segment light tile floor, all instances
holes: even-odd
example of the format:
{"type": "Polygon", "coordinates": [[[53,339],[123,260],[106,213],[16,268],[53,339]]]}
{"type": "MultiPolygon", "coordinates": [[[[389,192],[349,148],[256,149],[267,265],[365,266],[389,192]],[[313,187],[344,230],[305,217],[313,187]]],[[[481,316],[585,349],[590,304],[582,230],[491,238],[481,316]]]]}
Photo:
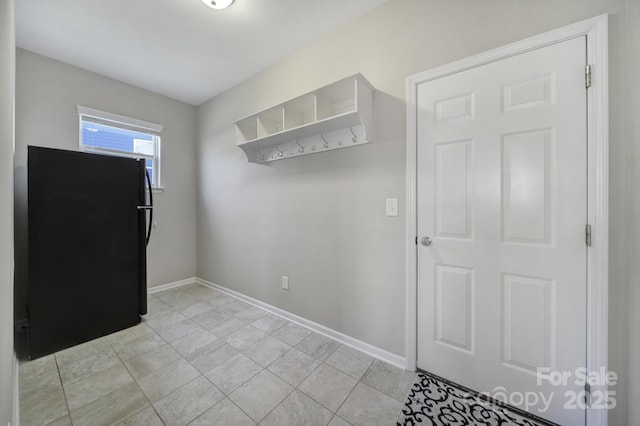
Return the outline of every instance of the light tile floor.
{"type": "Polygon", "coordinates": [[[415,375],[399,369],[225,294],[196,284],[149,295],[149,313],[139,325],[39,359],[20,363],[20,413],[22,425],[107,425],[256,425],[394,425],[415,375]]]}

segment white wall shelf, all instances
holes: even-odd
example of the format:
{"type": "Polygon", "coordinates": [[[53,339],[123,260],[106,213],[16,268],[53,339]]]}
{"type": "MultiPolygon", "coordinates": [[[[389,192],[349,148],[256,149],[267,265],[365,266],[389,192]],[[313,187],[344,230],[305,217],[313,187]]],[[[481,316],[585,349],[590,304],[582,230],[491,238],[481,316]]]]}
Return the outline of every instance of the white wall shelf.
{"type": "Polygon", "coordinates": [[[261,163],[364,144],[371,142],[373,111],[373,87],[362,75],[358,73],[288,101],[235,121],[237,144],[245,153],[249,162],[261,163]]]}

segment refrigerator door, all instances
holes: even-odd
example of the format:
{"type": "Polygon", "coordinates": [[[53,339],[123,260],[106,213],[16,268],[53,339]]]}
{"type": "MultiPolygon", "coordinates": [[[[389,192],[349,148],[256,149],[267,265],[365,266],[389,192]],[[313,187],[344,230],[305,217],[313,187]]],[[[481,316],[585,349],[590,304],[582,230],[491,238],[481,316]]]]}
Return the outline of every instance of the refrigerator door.
{"type": "Polygon", "coordinates": [[[139,160],[44,148],[29,147],[28,152],[28,252],[29,270],[28,309],[30,355],[32,359],[120,330],[139,323],[143,297],[146,312],[146,271],[144,242],[145,222],[144,212],[139,211],[140,193],[144,195],[143,166],[139,160]]]}

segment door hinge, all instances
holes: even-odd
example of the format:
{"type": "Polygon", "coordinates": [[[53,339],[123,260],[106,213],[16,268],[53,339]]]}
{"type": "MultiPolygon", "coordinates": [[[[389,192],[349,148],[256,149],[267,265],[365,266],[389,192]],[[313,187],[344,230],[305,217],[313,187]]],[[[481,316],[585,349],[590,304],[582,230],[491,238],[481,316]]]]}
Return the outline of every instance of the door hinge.
{"type": "Polygon", "coordinates": [[[416,235],[415,240],[415,245],[418,245],[418,238],[416,235]]]}
{"type": "Polygon", "coordinates": [[[592,81],[592,74],[591,65],[586,65],[585,70],[585,86],[587,89],[591,87],[592,81]]]}
{"type": "Polygon", "coordinates": [[[587,247],[591,247],[592,243],[592,238],[591,225],[589,224],[587,224],[585,230],[585,240],[587,247]]]}
{"type": "Polygon", "coordinates": [[[590,407],[591,405],[591,386],[589,383],[585,383],[584,390],[584,402],[585,406],[590,407]]]}

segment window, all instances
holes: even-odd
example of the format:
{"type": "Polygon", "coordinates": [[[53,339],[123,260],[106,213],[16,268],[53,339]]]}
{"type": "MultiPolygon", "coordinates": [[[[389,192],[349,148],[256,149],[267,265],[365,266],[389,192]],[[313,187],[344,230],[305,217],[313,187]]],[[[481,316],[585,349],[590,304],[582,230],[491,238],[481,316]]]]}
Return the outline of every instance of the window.
{"type": "Polygon", "coordinates": [[[99,154],[121,156],[135,158],[144,158],[146,162],[146,167],[151,179],[153,189],[161,189],[160,170],[160,136],[163,126],[156,124],[89,108],[77,106],[80,122],[80,147],[81,151],[99,154]]]}

